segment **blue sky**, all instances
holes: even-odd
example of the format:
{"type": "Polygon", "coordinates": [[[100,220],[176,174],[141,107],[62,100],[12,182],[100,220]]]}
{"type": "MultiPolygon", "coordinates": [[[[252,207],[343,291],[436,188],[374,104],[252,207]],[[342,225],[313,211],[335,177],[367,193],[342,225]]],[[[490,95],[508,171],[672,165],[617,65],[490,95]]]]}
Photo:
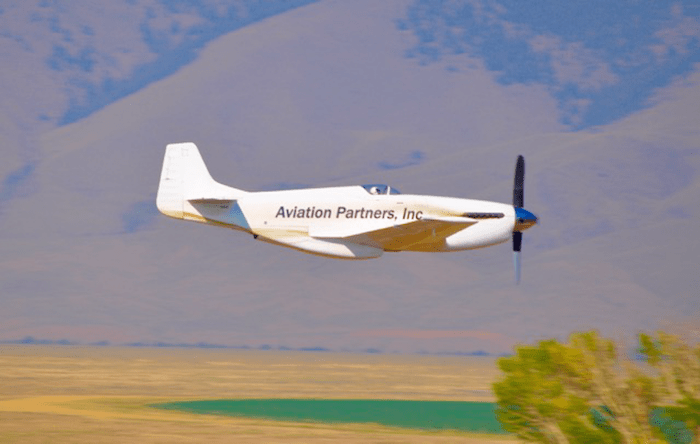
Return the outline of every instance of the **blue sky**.
{"type": "Polygon", "coordinates": [[[533,2],[510,0],[433,1],[419,0],[411,4],[404,19],[397,21],[398,28],[414,34],[418,41],[406,54],[424,64],[443,62],[448,56],[463,55],[480,59],[486,68],[494,72],[498,81],[503,84],[521,83],[546,85],[549,92],[558,100],[562,122],[574,128],[582,128],[609,123],[648,105],[648,100],[656,88],[668,85],[673,79],[692,72],[694,64],[700,62],[700,5],[694,1],[662,2],[645,2],[626,0],[613,2],[595,1],[577,1],[561,2],[553,0],[533,2]]]}

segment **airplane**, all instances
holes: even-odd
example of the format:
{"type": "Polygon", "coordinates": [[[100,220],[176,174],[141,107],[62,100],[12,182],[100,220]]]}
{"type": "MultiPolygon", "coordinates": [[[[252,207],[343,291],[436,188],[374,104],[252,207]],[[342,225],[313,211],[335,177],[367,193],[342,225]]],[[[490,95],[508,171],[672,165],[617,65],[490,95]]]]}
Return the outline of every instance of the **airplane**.
{"type": "Polygon", "coordinates": [[[251,234],[256,239],[319,256],[344,259],[365,259],[378,258],[385,252],[448,252],[482,248],[512,240],[516,283],[520,281],[520,254],[522,242],[522,232],[538,222],[538,217],[524,209],[524,157],[517,156],[512,205],[487,201],[449,197],[402,194],[395,188],[381,184],[250,192],[217,183],[211,176],[196,145],[189,142],[167,144],[156,200],[158,211],[169,217],[229,228],[251,234]]]}

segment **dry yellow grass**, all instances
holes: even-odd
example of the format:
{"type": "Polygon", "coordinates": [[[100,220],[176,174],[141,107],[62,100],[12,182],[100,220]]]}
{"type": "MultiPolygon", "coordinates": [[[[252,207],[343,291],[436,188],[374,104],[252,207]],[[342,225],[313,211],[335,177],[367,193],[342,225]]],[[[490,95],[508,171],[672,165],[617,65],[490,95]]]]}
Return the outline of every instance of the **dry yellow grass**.
{"type": "Polygon", "coordinates": [[[463,442],[513,442],[512,438],[451,432],[425,432],[371,425],[336,425],[279,422],[244,418],[228,418],[192,415],[149,408],[148,403],[202,398],[290,398],[472,400],[491,401],[490,386],[497,372],[493,359],[475,358],[254,351],[220,350],[5,345],[0,347],[0,442],[48,442],[95,443],[137,442],[152,443],[179,442],[301,443],[352,442],[384,443],[463,442]]]}

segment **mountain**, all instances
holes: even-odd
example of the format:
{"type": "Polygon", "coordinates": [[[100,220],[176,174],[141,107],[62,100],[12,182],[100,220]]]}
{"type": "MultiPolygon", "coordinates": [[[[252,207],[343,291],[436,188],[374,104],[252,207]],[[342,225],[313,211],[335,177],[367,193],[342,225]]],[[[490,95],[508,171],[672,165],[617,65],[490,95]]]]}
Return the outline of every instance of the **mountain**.
{"type": "Polygon", "coordinates": [[[163,2],[156,0],[119,1],[97,5],[87,0],[78,0],[67,3],[43,0],[7,0],[0,8],[0,51],[6,66],[0,73],[0,105],[0,131],[6,154],[0,167],[0,175],[6,178],[0,189],[0,209],[5,200],[12,198],[20,185],[31,186],[29,173],[41,159],[37,138],[44,132],[61,125],[74,122],[109,104],[173,73],[196,58],[199,50],[208,42],[226,33],[283,12],[309,3],[314,0],[235,0],[224,3],[214,0],[198,0],[163,2]]]}
{"type": "Polygon", "coordinates": [[[0,339],[31,337],[83,341],[243,344],[383,351],[508,351],[512,344],[590,328],[621,337],[698,315],[695,230],[700,200],[698,173],[700,70],[696,67],[662,87],[654,87],[643,107],[602,125],[579,128],[571,124],[550,84],[506,81],[476,51],[444,55],[427,64],[411,54],[422,42],[405,22],[418,2],[320,1],[266,18],[204,43],[188,63],[69,124],[53,118],[36,131],[3,131],[3,138],[25,140],[32,150],[9,150],[15,166],[5,174],[0,225],[0,287],[4,308],[0,314],[0,339]],[[456,254],[387,254],[376,261],[352,262],[324,259],[264,244],[240,233],[170,220],[158,214],[154,202],[165,143],[196,141],[215,180],[249,191],[378,182],[391,184],[406,193],[446,195],[509,202],[516,155],[526,155],[526,205],[542,222],[524,235],[522,284],[514,286],[510,245],[456,254]]]}

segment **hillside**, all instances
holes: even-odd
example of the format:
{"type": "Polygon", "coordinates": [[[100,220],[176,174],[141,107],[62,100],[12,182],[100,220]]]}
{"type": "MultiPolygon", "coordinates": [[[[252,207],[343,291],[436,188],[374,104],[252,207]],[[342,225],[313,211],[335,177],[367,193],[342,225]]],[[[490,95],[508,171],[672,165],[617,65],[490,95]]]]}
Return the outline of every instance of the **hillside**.
{"type": "MultiPolygon", "coordinates": [[[[461,66],[458,71],[437,63],[423,66],[404,54],[415,42],[395,26],[405,2],[368,2],[325,1],[295,9],[221,36],[205,46],[194,61],[74,123],[44,131],[32,139],[31,181],[15,190],[7,180],[1,223],[0,290],[6,304],[0,315],[0,339],[14,339],[29,335],[41,338],[121,342],[141,341],[196,342],[363,350],[371,347],[386,351],[507,351],[513,343],[590,328],[621,336],[698,315],[697,243],[694,239],[700,205],[699,159],[700,70],[656,91],[649,107],[612,123],[575,131],[562,124],[558,105],[545,88],[535,83],[505,85],[468,55],[449,62],[461,66]],[[513,285],[510,245],[455,254],[388,254],[375,261],[351,262],[322,259],[261,243],[239,233],[174,221],[158,214],[153,203],[166,142],[196,141],[217,181],[248,190],[384,182],[410,193],[510,201],[515,156],[522,153],[527,158],[526,203],[542,222],[525,234],[522,285],[513,285]]],[[[15,161],[19,184],[23,163],[15,161]]]]}

